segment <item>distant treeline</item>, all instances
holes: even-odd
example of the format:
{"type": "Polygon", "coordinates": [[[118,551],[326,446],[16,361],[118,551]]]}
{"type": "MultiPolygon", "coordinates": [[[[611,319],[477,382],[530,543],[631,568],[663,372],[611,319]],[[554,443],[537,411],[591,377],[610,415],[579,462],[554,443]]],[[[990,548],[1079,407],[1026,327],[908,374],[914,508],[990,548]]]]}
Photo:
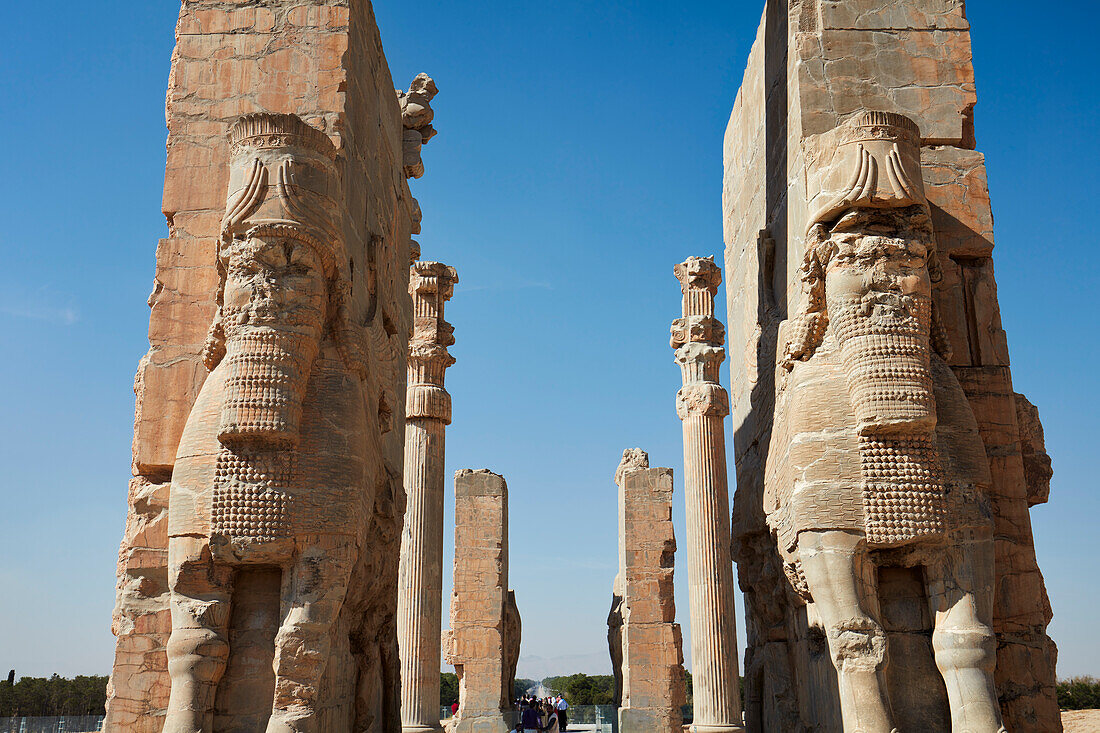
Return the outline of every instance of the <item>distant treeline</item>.
{"type": "Polygon", "coordinates": [[[1057,684],[1057,694],[1059,707],[1064,710],[1100,709],[1100,680],[1090,676],[1081,676],[1062,681],[1057,684]]]}
{"type": "Polygon", "coordinates": [[[10,679],[0,681],[0,718],[6,717],[80,715],[103,715],[105,709],[107,676],[78,676],[68,679],[55,674],[48,678],[23,677],[13,684],[10,679]]]}
{"type": "MultiPolygon", "coordinates": [[[[16,682],[0,681],[0,717],[79,715],[102,715],[105,707],[107,676],[79,676],[69,679],[55,674],[48,678],[23,677],[16,682]]],[[[561,693],[573,705],[610,705],[614,703],[614,676],[575,674],[545,678],[541,683],[553,694],[561,693]]],[[[1065,710],[1100,709],[1100,680],[1085,675],[1057,683],[1057,695],[1060,708],[1065,710]]],[[[441,673],[440,705],[448,706],[458,701],[458,679],[454,673],[441,673]]],[[[517,678],[512,696],[517,699],[539,683],[535,680],[517,678]]],[[[692,697],[691,673],[686,680],[689,705],[692,697]]]]}

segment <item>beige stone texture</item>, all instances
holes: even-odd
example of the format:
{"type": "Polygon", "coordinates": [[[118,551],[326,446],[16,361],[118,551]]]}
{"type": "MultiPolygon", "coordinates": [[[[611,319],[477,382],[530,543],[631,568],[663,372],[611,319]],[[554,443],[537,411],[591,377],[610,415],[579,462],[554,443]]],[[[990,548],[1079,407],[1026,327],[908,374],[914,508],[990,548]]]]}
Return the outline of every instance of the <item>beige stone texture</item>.
{"type": "Polygon", "coordinates": [[[508,716],[520,642],[519,614],[514,595],[508,588],[508,489],[503,477],[484,469],[463,469],[455,473],[455,543],[454,576],[449,629],[443,633],[443,657],[455,670],[459,680],[459,710],[447,727],[453,733],[505,733],[511,729],[508,716]]]}
{"type": "Polygon", "coordinates": [[[1061,717],[1063,728],[1065,733],[1100,733],[1100,710],[1078,710],[1076,711],[1061,711],[1061,717]]]}
{"type": "MultiPolygon", "coordinates": [[[[858,447],[837,440],[849,397],[842,360],[826,370],[819,355],[797,363],[785,390],[774,378],[792,334],[812,321],[795,324],[805,311],[803,281],[815,215],[833,226],[828,206],[883,208],[897,192],[887,185],[890,163],[872,141],[863,148],[880,175],[869,190],[844,190],[852,179],[829,165],[847,156],[838,129],[864,113],[901,114],[916,124],[920,134],[919,176],[902,149],[898,167],[927,202],[938,268],[931,291],[937,325],[929,334],[942,362],[933,369],[937,436],[967,424],[966,460],[958,464],[958,441],[953,438],[955,471],[968,464],[982,476],[980,496],[992,520],[992,612],[988,624],[996,634],[995,686],[1005,727],[1011,731],[1059,731],[1053,681],[1056,651],[1045,631],[1051,612],[1033,550],[1028,507],[1048,498],[1050,469],[1036,410],[1012,389],[1006,338],[1000,322],[992,260],[993,226],[983,155],[975,151],[972,110],[976,100],[969,33],[962,0],[796,0],[767,3],[725,134],[723,201],[732,405],[737,483],[733,515],[733,545],[741,587],[746,595],[748,649],[745,662],[746,727],[754,731],[840,729],[842,717],[837,675],[820,603],[808,602],[805,573],[787,549],[800,528],[769,520],[767,487],[792,486],[792,466],[809,481],[829,482],[850,475],[848,496],[859,497],[862,473],[858,447]],[[813,430],[792,441],[784,415],[813,430]]],[[[949,704],[924,636],[934,621],[918,613],[920,581],[888,552],[887,562],[871,559],[870,600],[892,660],[880,673],[899,731],[944,729],[949,704]],[[905,690],[922,690],[921,701],[905,690]]],[[[834,504],[823,515],[863,519],[859,501],[846,513],[834,504]]],[[[787,514],[804,518],[811,505],[804,501],[787,514]]],[[[853,522],[838,522],[848,531],[862,532],[853,522]]],[[[810,500],[812,490],[793,494],[810,500]]],[[[834,545],[820,551],[844,553],[834,545]]]]}
{"type": "MultiPolygon", "coordinates": [[[[351,368],[351,390],[341,392],[364,433],[359,460],[369,471],[354,489],[364,509],[347,512],[363,524],[348,535],[370,539],[352,542],[349,579],[331,645],[315,705],[295,708],[295,730],[326,728],[325,717],[354,711],[368,731],[398,726],[398,667],[394,620],[398,546],[404,497],[401,481],[404,409],[405,353],[412,320],[407,288],[410,238],[418,212],[403,171],[401,106],[390,78],[370,3],[271,0],[260,7],[200,0],[181,5],[166,102],[168,137],[163,209],[170,231],[157,247],[149,331],[150,349],[138,368],[132,480],[126,530],[120,550],[118,593],[113,628],[119,639],[109,689],[106,729],[140,733],[162,731],[171,689],[166,649],[173,629],[169,587],[180,582],[170,562],[168,521],[202,516],[201,505],[184,498],[173,512],[180,441],[201,391],[209,385],[211,396],[223,388],[210,378],[203,351],[220,304],[219,249],[224,248],[223,221],[238,189],[231,187],[230,127],[244,115],[255,113],[293,114],[321,136],[333,151],[331,174],[340,183],[321,208],[345,254],[332,271],[346,272],[349,296],[341,307],[352,327],[348,340],[321,346],[315,364],[304,370],[310,395],[352,351],[367,366],[365,378],[351,368]],[[358,691],[348,687],[356,670],[362,673],[358,691]]],[[[230,645],[214,704],[203,708],[222,730],[234,715],[263,717],[273,712],[275,679],[260,682],[238,671],[276,653],[270,610],[279,597],[272,573],[244,568],[214,573],[231,576],[244,602],[219,622],[230,645]],[[260,618],[270,637],[242,632],[260,618]]],[[[312,152],[301,152],[287,187],[307,191],[312,152]]],[[[279,189],[279,165],[264,163],[268,188],[279,189]]],[[[263,207],[287,197],[274,193],[260,201],[263,207]]],[[[302,421],[312,419],[309,396],[302,421]]]]}
{"type": "Polygon", "coordinates": [[[445,426],[451,422],[451,400],[444,387],[445,370],[455,362],[446,348],[454,343],[453,328],[444,320],[445,302],[451,298],[458,277],[454,269],[442,263],[419,261],[411,265],[410,284],[414,315],[412,338],[409,345],[404,484],[407,496],[398,580],[398,606],[397,627],[402,673],[402,729],[407,733],[417,733],[442,730],[439,719],[442,605],[445,426]]]}
{"type": "Polygon", "coordinates": [[[618,625],[614,632],[618,640],[613,656],[616,668],[619,729],[620,733],[680,733],[682,726],[681,706],[685,703],[686,693],[680,625],[675,622],[675,603],[673,581],[676,544],[672,522],[673,477],[670,468],[649,468],[647,455],[639,449],[627,449],[615,475],[619,496],[619,571],[615,586],[618,625]]]}
{"type": "Polygon", "coordinates": [[[719,368],[725,358],[723,325],[714,315],[714,300],[722,275],[712,258],[690,257],[673,268],[682,292],[682,316],[672,322],[670,343],[684,383],[677,395],[677,412],[683,424],[686,523],[693,682],[693,720],[689,730],[701,733],[730,733],[743,730],[739,685],[732,563],[727,550],[730,546],[729,506],[724,429],[724,419],[729,413],[728,395],[719,383],[719,368]]]}

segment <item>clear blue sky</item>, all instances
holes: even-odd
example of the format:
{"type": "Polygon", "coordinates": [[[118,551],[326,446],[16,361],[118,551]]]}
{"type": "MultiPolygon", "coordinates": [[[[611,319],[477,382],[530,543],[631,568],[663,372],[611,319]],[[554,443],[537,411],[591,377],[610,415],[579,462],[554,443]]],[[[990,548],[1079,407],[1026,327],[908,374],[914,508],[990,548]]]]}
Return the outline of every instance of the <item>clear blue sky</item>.
{"type": "MultiPolygon", "coordinates": [[[[458,338],[447,384],[454,397],[454,422],[448,432],[448,469],[486,466],[507,476],[511,492],[511,578],[523,616],[524,656],[605,655],[605,622],[616,561],[614,470],[624,447],[640,446],[677,473],[677,536],[683,541],[680,426],[673,404],[680,377],[668,346],[668,323],[678,315],[679,292],[670,267],[688,255],[721,254],[721,140],[763,2],[441,2],[428,4],[378,0],[376,12],[396,86],[425,70],[437,80],[437,136],[425,150],[426,177],[411,184],[424,209],[423,255],[456,266],[462,278],[448,312],[458,338]]],[[[0,284],[0,668],[25,675],[106,673],[110,667],[115,558],[125,514],[133,406],[132,377],[144,350],[156,242],[166,231],[160,208],[166,134],[162,110],[178,2],[68,2],[0,4],[0,136],[4,140],[0,284]]],[[[996,272],[1016,387],[1040,407],[1055,471],[1051,503],[1032,511],[1037,546],[1056,616],[1050,632],[1061,647],[1061,675],[1100,673],[1096,541],[1097,316],[1098,105],[1094,50],[1100,3],[973,0],[970,5],[979,99],[976,115],[978,147],[987,155],[996,223],[996,272]]],[[[678,615],[686,627],[686,564],[679,554],[678,615]]]]}

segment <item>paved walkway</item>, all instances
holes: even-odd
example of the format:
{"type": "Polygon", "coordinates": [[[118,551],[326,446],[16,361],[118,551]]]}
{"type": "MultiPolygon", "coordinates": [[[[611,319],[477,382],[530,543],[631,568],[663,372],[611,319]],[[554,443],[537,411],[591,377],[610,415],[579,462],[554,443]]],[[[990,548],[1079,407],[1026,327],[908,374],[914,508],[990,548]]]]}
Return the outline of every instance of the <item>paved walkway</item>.
{"type": "Polygon", "coordinates": [[[1082,710],[1078,711],[1062,711],[1062,721],[1065,733],[1100,733],[1100,710],[1082,710]]]}

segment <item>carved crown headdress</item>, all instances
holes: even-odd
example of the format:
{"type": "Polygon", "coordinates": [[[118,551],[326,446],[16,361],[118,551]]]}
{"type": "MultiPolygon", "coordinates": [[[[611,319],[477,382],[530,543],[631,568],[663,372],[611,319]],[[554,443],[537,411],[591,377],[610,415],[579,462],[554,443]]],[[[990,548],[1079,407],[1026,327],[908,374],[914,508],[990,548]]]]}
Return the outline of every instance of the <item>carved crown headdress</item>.
{"type": "Polygon", "coordinates": [[[231,162],[229,194],[222,229],[223,248],[238,236],[280,235],[294,238],[311,246],[321,259],[328,274],[339,267],[344,255],[337,217],[336,190],[340,183],[335,164],[336,148],[325,133],[309,125],[295,115],[258,113],[243,116],[230,128],[231,162]]]}
{"type": "Polygon", "coordinates": [[[808,197],[812,214],[807,221],[807,229],[835,218],[846,210],[855,207],[882,208],[897,208],[915,205],[927,206],[920,163],[920,134],[918,125],[903,114],[875,111],[864,111],[854,115],[831,131],[819,136],[817,161],[808,164],[808,197]]]}

